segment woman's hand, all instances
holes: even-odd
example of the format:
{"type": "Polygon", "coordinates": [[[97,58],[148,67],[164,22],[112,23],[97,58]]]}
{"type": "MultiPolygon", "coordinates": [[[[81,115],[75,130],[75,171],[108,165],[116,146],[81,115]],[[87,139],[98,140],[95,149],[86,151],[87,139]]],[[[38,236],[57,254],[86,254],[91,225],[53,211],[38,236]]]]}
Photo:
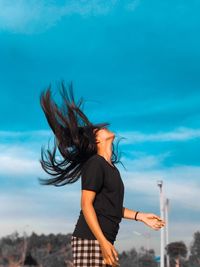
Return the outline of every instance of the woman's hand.
{"type": "Polygon", "coordinates": [[[163,221],[160,217],[155,214],[151,213],[145,213],[139,212],[137,215],[137,219],[140,221],[144,222],[145,224],[153,229],[158,230],[164,226],[165,226],[165,221],[163,221]]]}
{"type": "Polygon", "coordinates": [[[114,246],[107,240],[106,240],[100,243],[100,245],[101,249],[104,262],[106,264],[113,266],[120,266],[118,259],[118,254],[114,246]]]}

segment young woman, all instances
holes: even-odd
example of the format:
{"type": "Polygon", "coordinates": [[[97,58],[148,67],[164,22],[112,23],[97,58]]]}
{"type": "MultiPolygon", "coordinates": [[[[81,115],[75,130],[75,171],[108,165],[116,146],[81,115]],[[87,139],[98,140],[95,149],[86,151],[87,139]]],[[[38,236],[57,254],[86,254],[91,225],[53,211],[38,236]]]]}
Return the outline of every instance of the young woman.
{"type": "Polygon", "coordinates": [[[81,211],[72,235],[71,240],[74,267],[88,267],[115,266],[119,265],[119,260],[117,251],[114,246],[120,223],[123,218],[142,222],[153,229],[157,230],[164,226],[165,222],[158,216],[152,213],[147,213],[136,211],[123,207],[124,191],[124,185],[118,169],[115,164],[119,162],[118,153],[115,153],[115,147],[113,141],[116,135],[109,128],[110,123],[103,123],[95,124],[91,123],[81,109],[82,99],[76,104],[73,93],[72,82],[69,86],[69,95],[63,82],[61,82],[61,92],[63,103],[62,108],[58,108],[57,104],[51,99],[51,91],[50,86],[46,92],[42,92],[40,98],[40,103],[50,126],[55,136],[56,141],[52,152],[48,149],[46,154],[41,149],[41,158],[40,162],[43,169],[53,177],[45,179],[39,178],[40,184],[47,185],[61,186],[76,182],[81,176],[81,211]],[[57,146],[63,159],[59,162],[56,158],[56,150],[57,146]]]}

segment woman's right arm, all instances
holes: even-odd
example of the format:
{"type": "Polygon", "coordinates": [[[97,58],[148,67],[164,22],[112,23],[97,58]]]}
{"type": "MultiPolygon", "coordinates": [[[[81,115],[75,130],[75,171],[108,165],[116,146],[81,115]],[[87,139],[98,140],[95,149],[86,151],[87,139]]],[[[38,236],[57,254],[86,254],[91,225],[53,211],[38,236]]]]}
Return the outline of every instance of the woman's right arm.
{"type": "Polygon", "coordinates": [[[93,202],[96,194],[96,192],[89,190],[82,190],[81,201],[81,208],[83,212],[85,219],[90,229],[93,233],[98,241],[101,243],[106,240],[106,239],[100,227],[96,214],[95,210],[93,206],[93,202]]]}
{"type": "Polygon", "coordinates": [[[95,198],[96,192],[91,190],[81,190],[82,194],[81,195],[81,208],[84,215],[86,221],[90,229],[96,238],[98,240],[102,250],[102,253],[105,263],[112,265],[112,264],[117,265],[118,265],[118,255],[116,250],[112,244],[107,240],[103,233],[99,224],[95,210],[93,204],[93,202],[95,198]]]}

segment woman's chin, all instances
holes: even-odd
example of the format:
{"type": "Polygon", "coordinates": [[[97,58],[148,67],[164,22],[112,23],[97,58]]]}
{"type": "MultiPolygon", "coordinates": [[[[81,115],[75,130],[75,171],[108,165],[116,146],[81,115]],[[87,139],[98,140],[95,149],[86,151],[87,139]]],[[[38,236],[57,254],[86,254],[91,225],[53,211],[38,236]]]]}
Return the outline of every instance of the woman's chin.
{"type": "Polygon", "coordinates": [[[113,134],[115,133],[111,134],[109,138],[115,139],[113,138],[115,138],[115,134],[113,134]]]}

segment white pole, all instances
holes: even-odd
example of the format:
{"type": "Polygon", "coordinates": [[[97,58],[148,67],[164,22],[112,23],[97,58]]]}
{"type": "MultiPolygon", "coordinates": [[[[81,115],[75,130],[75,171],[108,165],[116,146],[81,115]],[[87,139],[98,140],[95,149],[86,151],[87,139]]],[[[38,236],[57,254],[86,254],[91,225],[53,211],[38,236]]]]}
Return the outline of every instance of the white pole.
{"type": "MultiPolygon", "coordinates": [[[[169,200],[167,197],[165,205],[165,209],[166,221],[165,219],[166,223],[165,227],[166,239],[166,245],[170,244],[169,243],[169,227],[168,229],[169,225],[168,222],[169,222],[168,218],[169,208],[169,200]]],[[[167,267],[171,267],[169,265],[169,255],[166,255],[167,261],[167,267]]]]}
{"type": "MultiPolygon", "coordinates": [[[[163,181],[161,180],[156,182],[159,187],[160,191],[160,216],[163,221],[164,219],[164,204],[163,187],[163,181]]],[[[164,239],[164,231],[163,226],[160,231],[161,231],[161,235],[160,250],[160,267],[164,267],[164,242],[165,244],[164,239]]]]}

